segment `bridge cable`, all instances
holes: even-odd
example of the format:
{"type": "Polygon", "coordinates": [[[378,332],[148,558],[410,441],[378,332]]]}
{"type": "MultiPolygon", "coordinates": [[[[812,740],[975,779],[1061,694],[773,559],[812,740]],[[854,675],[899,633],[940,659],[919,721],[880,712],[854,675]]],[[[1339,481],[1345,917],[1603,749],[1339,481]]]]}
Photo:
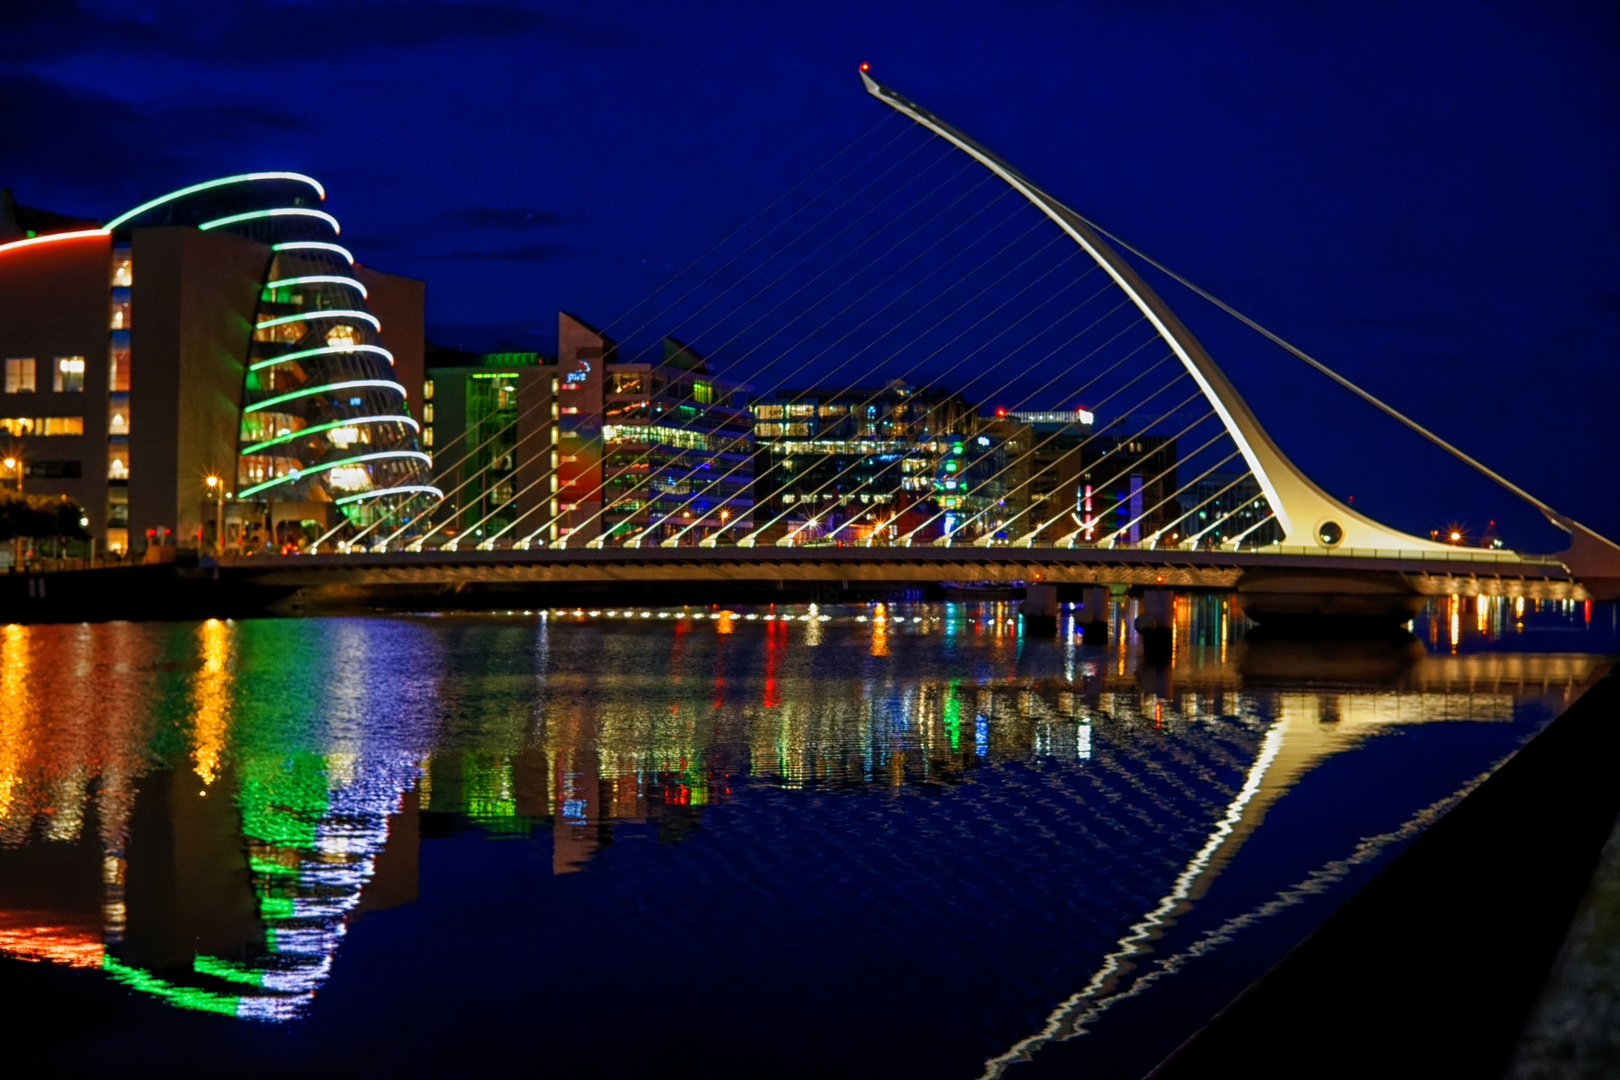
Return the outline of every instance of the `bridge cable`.
{"type": "MultiPolygon", "coordinates": [[[[644,297],[606,325],[603,332],[623,321],[687,274],[728,242],[743,232],[857,145],[871,135],[890,118],[884,118],[850,141],[797,182],[644,297]]],[[[639,333],[667,313],[718,274],[821,197],[843,179],[860,170],[858,165],[782,219],[762,236],[636,328],[631,334],[639,333]]],[[[868,157],[868,161],[901,137],[908,126],[868,157]]]]}
{"type": "MultiPolygon", "coordinates": [[[[911,314],[902,319],[873,339],[832,370],[837,371],[846,367],[869,349],[889,335],[897,330],[926,309],[936,303],[949,293],[952,289],[966,281],[968,277],[964,277],[953,282],[927,302],[913,310],[911,314]]],[[[884,284],[891,280],[906,268],[913,264],[930,250],[942,243],[957,230],[1000,200],[1002,196],[998,196],[990,204],[976,212],[965,221],[954,227],[944,235],[939,238],[925,250],[906,264],[873,287],[860,297],[850,303],[841,311],[832,317],[811,333],[818,331],[828,325],[884,284]]],[[[901,294],[890,301],[859,325],[863,326],[872,319],[897,303],[923,283],[950,264],[955,258],[971,249],[979,241],[974,241],[959,249],[937,266],[904,290],[901,294]]],[[[972,272],[982,269],[1023,239],[1040,226],[1038,222],[982,261],[972,272]]],[[[581,523],[582,526],[602,514],[607,512],[624,500],[644,483],[650,482],[654,477],[650,475],[639,483],[613,503],[599,511],[585,522],[581,523]]],[[[782,378],[782,382],[796,375],[805,368],[813,364],[818,357],[813,357],[807,360],[792,372],[782,378]]],[[[1020,206],[993,227],[992,232],[1003,225],[1022,212],[1024,208],[1020,206]]],[[[745,435],[732,440],[730,444],[716,452],[724,452],[731,447],[747,441],[749,435],[745,435]]],[[[688,429],[699,421],[697,417],[685,424],[673,430],[683,431],[688,429]]],[[[923,332],[925,334],[947,321],[950,316],[948,315],[923,332]]],[[[594,490],[599,491],[605,487],[611,478],[605,478],[594,490]]],[[[837,339],[841,341],[854,334],[854,329],[837,339]]],[[[723,370],[722,374],[728,374],[732,369],[733,365],[723,370]]],[[[809,391],[802,391],[794,400],[796,401],[809,391]]],[[[536,535],[546,527],[545,525],[530,536],[536,535]]],[[[591,543],[599,545],[599,541],[606,538],[599,538],[591,543]]],[[[683,451],[675,457],[683,456],[686,451],[683,451]]],[[[787,355],[788,350],[780,354],[783,356],[787,355]]],[[[724,478],[718,478],[712,483],[718,483],[718,480],[724,478]]],[[[560,516],[552,520],[560,520],[560,516]]],[[[552,524],[548,521],[547,525],[552,524]]],[[[780,387],[780,381],[777,386],[780,387]]]]}
{"type": "MultiPolygon", "coordinates": [[[[919,367],[931,360],[946,348],[979,326],[1031,288],[1062,267],[1073,257],[1073,252],[1069,255],[1066,255],[1023,288],[960,332],[922,359],[915,363],[897,378],[903,379],[916,372],[919,367]]],[[[969,299],[968,304],[976,300],[1004,281],[1014,273],[1042,254],[1057,241],[1055,238],[1043,245],[1031,254],[1009,269],[979,292],[969,299]]],[[[931,332],[947,321],[957,313],[953,311],[949,313],[918,337],[913,339],[913,344],[924,335],[931,332]]],[[[874,401],[883,393],[883,389],[879,389],[863,401],[857,404],[854,408],[862,408],[874,401]]],[[[1081,275],[1081,277],[1064,285],[1062,288],[1067,289],[1082,280],[1087,275],[1081,275]]],[[[755,449],[746,460],[751,461],[761,453],[764,452],[760,449],[755,449]]],[[[856,384],[850,384],[843,392],[848,393],[853,391],[858,388],[856,384]]],[[[730,526],[723,524],[714,535],[716,537],[730,526]]],[[[764,526],[758,526],[753,529],[751,536],[756,536],[764,526]]],[[[1054,299],[1056,294],[1049,298],[1042,305],[1038,305],[1035,310],[1054,299]]],[[[1023,235],[1028,235],[1027,231],[1013,242],[1015,243],[1023,239],[1023,235]]],[[[820,460],[824,461],[832,455],[826,455],[820,460]]],[[[965,357],[964,360],[958,362],[951,370],[965,361],[965,357]]],[[[742,465],[734,467],[733,471],[742,465]]],[[[898,355],[898,350],[896,353],[891,355],[898,355]]],[[[1032,230],[1037,226],[1032,226],[1032,230]]],[[[1061,294],[1062,289],[1058,290],[1061,294]]]]}
{"type": "MultiPolygon", "coordinates": [[[[1198,426],[1213,417],[1218,415],[1212,407],[1211,409],[1199,417],[1181,431],[1168,437],[1168,441],[1172,444],[1177,440],[1181,438],[1198,426]]],[[[1020,537],[1016,543],[1031,542],[1028,546],[1033,546],[1033,540],[1040,532],[1060,519],[1067,510],[1065,510],[1042,522],[1032,531],[1020,537]]],[[[1174,414],[1174,410],[1162,417],[1156,417],[1135,434],[1126,437],[1123,441],[1127,445],[1132,443],[1136,440],[1147,436],[1150,429],[1156,424],[1174,414]]],[[[1127,463],[1127,465],[1117,473],[1096,485],[1099,488],[1107,488],[1130,473],[1132,469],[1137,467],[1140,462],[1127,463]]],[[[1206,449],[1222,436],[1218,435],[1189,454],[1187,460],[1206,449]]],[[[1180,462],[1178,457],[1178,463],[1173,463],[1170,467],[1146,483],[1151,483],[1174,471],[1180,462]]],[[[1008,521],[1014,520],[1036,509],[1033,501],[1030,506],[1016,515],[1008,521]]],[[[1106,433],[1108,429],[1116,426],[1121,421],[1117,421],[1100,432],[1095,432],[1092,438],[1106,433]]],[[[1180,403],[1174,408],[1179,409],[1195,398],[1190,396],[1186,401],[1180,403]]],[[[1104,456],[1098,461],[1099,466],[1107,460],[1110,452],[1105,452],[1104,456]]],[[[1060,456],[1053,464],[1068,457],[1072,450],[1060,456]]],[[[1018,487],[1021,488],[1033,482],[1033,476],[1018,487]]],[[[1120,501],[1116,501],[1110,509],[1117,509],[1120,501]]],[[[1170,384],[1166,384],[1166,389],[1173,384],[1174,380],[1170,384]]],[[[1224,424],[1221,431],[1225,433],[1224,424]]],[[[1086,445],[1082,442],[1081,446],[1086,445]]]]}
{"type": "MultiPolygon", "coordinates": [[[[1156,332],[1145,341],[1117,360],[1107,368],[1097,374],[1077,392],[1081,393],[1096,383],[1129,360],[1142,350],[1160,339],[1156,332]]],[[[1151,364],[1099,402],[1095,409],[1105,404],[1172,358],[1175,353],[1170,353],[1151,364]]],[[[1014,460],[1013,465],[1047,445],[1076,422],[1072,421],[1063,425],[1056,431],[1049,433],[1047,438],[1037,443],[1033,443],[1029,450],[1014,460]]],[[[909,546],[910,538],[923,528],[942,517],[946,511],[939,511],[909,532],[905,538],[909,546]]],[[[969,470],[993,455],[994,449],[978,456],[965,467],[969,470]]],[[[1162,387],[1143,402],[1150,400],[1166,387],[1162,387]]],[[[1079,449],[1087,444],[1083,442],[1073,449],[1079,449]]],[[[1069,455],[1066,454],[1056,460],[1060,461],[1069,455]]],[[[1000,471],[991,477],[1000,476],[1000,471]]]]}
{"type": "Polygon", "coordinates": [[[1532,505],[1545,514],[1560,520],[1564,517],[1546,503],[1380,399],[1196,284],[1090,220],[1076,214],[1089,227],[1160,271],[1326,376],[1532,505]]]}
{"type": "MultiPolygon", "coordinates": [[[[866,293],[847,304],[844,309],[824,322],[814,330],[810,331],[805,337],[817,332],[840,317],[856,304],[860,302],[921,258],[930,250],[942,243],[962,227],[999,201],[1003,197],[999,194],[991,203],[977,211],[963,222],[949,230],[926,249],[903,266],[875,285],[868,289],[866,293]]],[[[913,317],[944,296],[954,287],[958,282],[949,286],[935,297],[917,309],[912,314],[892,325],[890,329],[881,334],[845,361],[832,370],[836,371],[846,366],[879,341],[902,326],[913,317]]],[[[879,311],[870,316],[859,325],[863,326],[873,318],[894,305],[951,262],[958,255],[970,250],[977,241],[974,241],[959,249],[957,253],[948,258],[934,269],[907,288],[898,296],[884,305],[879,311]]],[[[629,490],[624,492],[612,503],[604,507],[578,526],[576,528],[582,527],[609,511],[627,499],[645,483],[649,483],[656,478],[657,473],[649,473],[648,477],[636,484],[629,490]]],[[[995,258],[1023,237],[1020,236],[997,252],[988,257],[977,269],[989,264],[995,258]]],[[[679,427],[670,429],[674,431],[687,431],[702,421],[702,417],[696,417],[679,427]]],[[[791,378],[806,367],[815,362],[815,357],[805,361],[796,369],[783,378],[791,378]]],[[[587,497],[604,489],[612,478],[605,477],[591,493],[587,493],[587,497]]],[[[1023,207],[1019,207],[1000,222],[993,228],[998,228],[1022,211],[1023,207]]],[[[929,223],[925,223],[912,233],[891,248],[890,252],[896,249],[918,231],[929,223]]],[[[747,442],[748,435],[746,434],[733,440],[730,446],[734,446],[741,442],[747,442]]],[[[728,374],[737,366],[732,364],[723,369],[719,374],[723,375],[728,374]]],[[[553,522],[548,522],[528,538],[530,539],[541,532],[553,522]]],[[[685,448],[673,457],[678,458],[684,456],[689,448],[685,448]]],[[[787,355],[791,352],[791,347],[779,354],[778,359],[787,355]]],[[[837,340],[842,341],[853,334],[854,329],[837,340]]],[[[1032,226],[1031,230],[1027,230],[1023,235],[1027,236],[1036,226],[1032,226]]],[[[715,452],[725,452],[729,446],[715,452]]],[[[772,364],[765,365],[767,369],[776,362],[772,360],[772,364]]],[[[690,396],[681,400],[683,401],[692,400],[690,396]]],[[[560,520],[560,514],[552,520],[560,520]]],[[[650,448],[648,454],[653,453],[650,448]]],[[[661,428],[661,425],[653,425],[661,428]]]]}
{"type": "MultiPolygon", "coordinates": [[[[1111,285],[1105,285],[1104,288],[1098,290],[1086,299],[1049,325],[1036,333],[1021,346],[1011,351],[1000,360],[988,366],[975,376],[957,392],[959,395],[979,380],[986,377],[992,372],[1015,357],[1021,350],[1049,332],[1055,326],[1060,325],[1063,321],[1084,308],[1093,300],[1108,291],[1111,285]]],[[[1075,340],[1091,330],[1119,311],[1125,305],[1121,303],[1102,315],[1076,334],[1057,346],[1037,363],[1042,363],[1052,355],[1061,349],[1065,348],[1075,340]]],[[[998,337],[1030,315],[1026,315],[1012,323],[968,354],[941,374],[949,374],[991,343],[998,337]]],[[[1127,332],[1141,320],[1139,319],[1117,333],[1109,340],[1104,342],[1085,356],[1071,363],[1065,371],[1071,371],[1076,367],[1127,332]]],[[[879,476],[892,469],[903,457],[882,467],[868,477],[849,492],[839,496],[842,498],[856,494],[879,476]]],[[[811,491],[800,496],[800,500],[809,496],[817,494],[831,484],[837,481],[850,468],[854,468],[866,455],[858,455],[857,461],[827,480],[811,491]]],[[[769,521],[755,527],[752,533],[756,536],[761,532],[790,514],[792,510],[784,510],[769,521]]],[[[786,492],[787,488],[792,486],[792,481],[783,484],[766,496],[763,501],[768,504],[778,496],[786,492]]],[[[830,451],[811,464],[811,468],[823,463],[837,455],[838,451],[830,451]]],[[[1091,274],[1096,268],[1087,271],[1064,288],[1077,284],[1091,274]]],[[[957,339],[953,338],[951,342],[948,342],[933,354],[924,359],[924,363],[957,339]]],[[[959,338],[976,327],[977,324],[957,336],[959,338]]],[[[860,404],[864,405],[875,399],[875,396],[860,404]]],[[[1003,383],[999,389],[1004,389],[1009,383],[1003,383]]],[[[1038,305],[1034,310],[1040,310],[1038,305]]],[[[766,447],[767,452],[772,448],[766,447]]],[[[996,314],[992,310],[991,315],[996,314]]],[[[1019,377],[1016,373],[1014,378],[1019,377]]],[[[811,453],[815,453],[812,448],[811,453]]]]}

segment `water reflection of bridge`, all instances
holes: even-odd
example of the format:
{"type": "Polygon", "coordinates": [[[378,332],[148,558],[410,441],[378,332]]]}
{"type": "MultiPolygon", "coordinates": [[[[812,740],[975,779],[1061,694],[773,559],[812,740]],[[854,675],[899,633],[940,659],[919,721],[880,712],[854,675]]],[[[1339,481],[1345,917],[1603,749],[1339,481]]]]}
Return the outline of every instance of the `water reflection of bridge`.
{"type": "Polygon", "coordinates": [[[1177,653],[1167,667],[1139,667],[1128,629],[1106,650],[1022,640],[1010,605],[930,606],[898,611],[688,613],[680,619],[604,625],[609,615],[459,625],[408,621],[289,623],[4,628],[0,659],[0,947],[10,956],[90,968],[178,1006],[270,1019],[297,1016],[325,981],[348,924],[358,913],[414,899],[419,819],[429,835],[454,828],[551,836],[555,871],[578,870],[626,823],[648,823],[665,842],[681,839],[711,808],[736,803],[749,788],[971,791],[978,771],[1008,762],[1079,761],[1102,798],[1073,809],[1104,829],[1113,797],[1183,831],[1217,829],[1220,840],[1177,890],[1171,909],[1195,899],[1281,795],[1321,761],[1399,724],[1509,719],[1516,697],[1569,691],[1587,678],[1595,661],[1579,655],[1482,654],[1413,659],[1376,689],[1344,679],[1311,692],[1265,689],[1243,673],[1256,650],[1238,638],[1235,617],[1214,598],[1178,608],[1177,653]],[[910,678],[901,660],[912,647],[950,648],[971,648],[982,673],[971,679],[910,678]],[[607,639],[633,645],[622,656],[664,655],[659,669],[632,661],[585,664],[607,639]],[[814,666],[824,649],[872,665],[837,678],[814,666]],[[380,663],[398,666],[384,678],[366,678],[380,663]],[[470,633],[478,647],[454,649],[470,633]]]}

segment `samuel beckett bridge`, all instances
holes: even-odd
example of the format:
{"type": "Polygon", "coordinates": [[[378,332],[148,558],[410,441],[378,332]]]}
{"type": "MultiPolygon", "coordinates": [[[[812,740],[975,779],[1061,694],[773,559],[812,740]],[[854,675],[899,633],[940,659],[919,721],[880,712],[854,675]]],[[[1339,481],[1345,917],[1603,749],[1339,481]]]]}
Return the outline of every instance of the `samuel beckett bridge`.
{"type": "MultiPolygon", "coordinates": [[[[455,593],[518,608],[587,597],[660,600],[761,599],[791,591],[825,596],[912,584],[1024,585],[1028,614],[1051,615],[1051,604],[1131,589],[1152,599],[1173,589],[1236,589],[1251,615],[1344,615],[1402,622],[1429,596],[1458,594],[1572,600],[1620,597],[1620,549],[1071,209],[964,132],[873,79],[862,65],[866,91],[887,109],[878,122],[631,311],[602,330],[563,315],[556,362],[474,371],[451,388],[429,368],[419,442],[400,452],[432,457],[431,475],[367,482],[368,456],[343,447],[279,472],[263,448],[298,434],[256,429],[256,471],[242,493],[326,490],[345,512],[285,555],[220,553],[197,573],[276,594],[283,610],[310,610],[324,603],[431,605],[455,593]],[[1204,346],[1121,251],[1177,281],[1233,319],[1526,501],[1572,537],[1569,550],[1554,557],[1448,543],[1392,529],[1329,495],[1286,457],[1204,346]]],[[[309,429],[356,430],[342,411],[302,419],[309,429]]],[[[254,369],[283,363],[274,343],[255,343],[254,369]]]]}

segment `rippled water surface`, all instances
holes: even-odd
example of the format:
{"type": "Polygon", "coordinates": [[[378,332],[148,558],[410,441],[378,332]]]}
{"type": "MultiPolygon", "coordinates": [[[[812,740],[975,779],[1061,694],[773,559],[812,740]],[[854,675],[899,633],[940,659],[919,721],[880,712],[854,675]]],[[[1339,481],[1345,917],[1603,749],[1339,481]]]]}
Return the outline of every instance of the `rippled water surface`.
{"type": "Polygon", "coordinates": [[[1612,607],[1439,600],[1404,642],[1317,646],[1255,640],[1219,596],[1180,599],[1172,659],[1146,662],[1120,605],[1106,646],[1085,646],[1067,616],[1056,640],[1027,638],[1009,604],[666,611],[612,609],[499,615],[0,628],[0,999],[28,1070],[234,1075],[472,1075],[495,1063],[538,1076],[1140,1076],[1570,701],[1616,647],[1612,607]]]}

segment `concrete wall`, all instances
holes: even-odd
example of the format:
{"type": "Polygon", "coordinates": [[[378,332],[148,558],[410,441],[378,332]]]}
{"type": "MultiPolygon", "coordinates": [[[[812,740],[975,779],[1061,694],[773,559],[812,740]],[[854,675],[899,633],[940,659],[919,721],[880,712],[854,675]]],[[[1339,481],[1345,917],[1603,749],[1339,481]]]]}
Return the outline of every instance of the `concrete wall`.
{"type": "Polygon", "coordinates": [[[170,528],[172,543],[194,546],[203,521],[212,519],[213,504],[207,501],[206,476],[221,475],[234,487],[240,401],[254,313],[270,253],[267,246],[226,234],[175,227],[134,231],[130,395],[130,543],[136,549],[146,543],[148,530],[170,528]]]}
{"type": "Polygon", "coordinates": [[[386,273],[356,264],[353,275],[368,289],[367,307],[381,322],[380,336],[382,343],[394,356],[395,380],[405,386],[410,413],[418,422],[422,422],[422,386],[425,375],[424,351],[425,283],[419,280],[386,273]]]}
{"type": "Polygon", "coordinates": [[[564,391],[557,394],[560,454],[558,499],[560,507],[575,506],[562,512],[560,524],[567,530],[567,539],[575,545],[596,538],[601,532],[602,434],[604,368],[613,358],[613,343],[594,328],[568,313],[559,313],[559,347],[557,371],[564,391]]]}
{"type": "Polygon", "coordinates": [[[0,357],[33,357],[36,361],[37,392],[30,394],[0,394],[0,417],[83,416],[84,435],[16,438],[0,435],[0,456],[19,453],[28,462],[78,461],[81,473],[80,479],[26,477],[25,491],[73,497],[88,512],[92,536],[104,536],[107,498],[107,398],[111,239],[107,235],[36,244],[0,252],[0,357]],[[86,359],[85,387],[82,393],[60,394],[51,391],[54,357],[80,355],[86,359]]]}

